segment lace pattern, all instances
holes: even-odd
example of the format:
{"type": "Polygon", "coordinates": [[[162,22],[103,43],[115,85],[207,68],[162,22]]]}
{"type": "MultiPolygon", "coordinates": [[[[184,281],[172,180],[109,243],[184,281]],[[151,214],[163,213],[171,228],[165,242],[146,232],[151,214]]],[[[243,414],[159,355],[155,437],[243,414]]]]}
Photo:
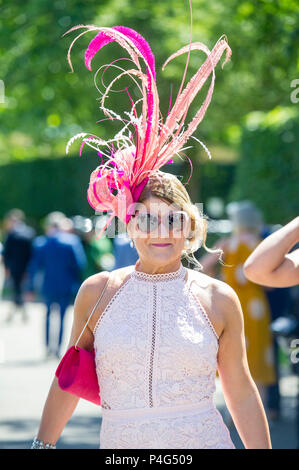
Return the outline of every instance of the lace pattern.
{"type": "MultiPolygon", "coordinates": [[[[183,406],[212,400],[216,388],[215,381],[217,365],[218,339],[214,329],[199,301],[190,291],[190,283],[184,280],[186,269],[181,265],[180,269],[174,273],[154,275],[132,271],[130,276],[112,298],[94,328],[94,341],[96,368],[103,406],[108,413],[112,410],[157,410],[161,407],[183,406]]],[[[176,417],[161,419],[144,417],[144,420],[125,419],[112,423],[103,417],[101,433],[101,448],[143,448],[163,445],[199,448],[207,446],[232,446],[228,430],[222,422],[214,406],[202,419],[191,417],[176,417]]]]}
{"type": "Polygon", "coordinates": [[[161,417],[150,419],[147,418],[138,420],[138,424],[132,419],[116,421],[112,421],[103,419],[101,427],[100,438],[100,449],[124,449],[128,448],[141,449],[235,449],[228,430],[219,411],[215,409],[200,413],[195,413],[184,416],[172,417],[161,417]]]}
{"type": "Polygon", "coordinates": [[[181,262],[180,267],[177,271],[168,273],[164,273],[152,274],[147,273],[136,270],[136,264],[134,269],[132,272],[132,277],[133,277],[137,280],[143,280],[153,282],[162,281],[166,281],[178,278],[182,278],[185,276],[186,270],[182,264],[181,262]]]}
{"type": "Polygon", "coordinates": [[[153,408],[153,366],[155,350],[156,334],[156,328],[157,306],[157,288],[155,284],[153,287],[153,308],[152,329],[152,333],[151,346],[150,353],[149,374],[149,406],[153,408]]]}
{"type": "Polygon", "coordinates": [[[111,407],[104,401],[106,400],[102,400],[101,403],[101,407],[104,409],[111,409],[111,407]]]}
{"type": "Polygon", "coordinates": [[[115,302],[117,298],[121,293],[123,289],[125,289],[127,282],[131,279],[127,279],[129,280],[125,281],[113,296],[105,308],[101,315],[97,321],[95,326],[93,330],[93,335],[95,336],[100,323],[101,322],[102,322],[106,314],[109,310],[114,302],[115,302]]]}

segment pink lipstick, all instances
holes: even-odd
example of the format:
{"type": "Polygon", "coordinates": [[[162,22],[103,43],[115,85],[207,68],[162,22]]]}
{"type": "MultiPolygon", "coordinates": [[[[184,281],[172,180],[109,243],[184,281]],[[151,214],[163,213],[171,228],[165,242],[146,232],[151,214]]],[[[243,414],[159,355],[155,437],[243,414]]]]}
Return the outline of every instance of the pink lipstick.
{"type": "Polygon", "coordinates": [[[168,246],[172,244],[168,243],[165,243],[163,244],[152,244],[153,246],[162,247],[168,246]]]}

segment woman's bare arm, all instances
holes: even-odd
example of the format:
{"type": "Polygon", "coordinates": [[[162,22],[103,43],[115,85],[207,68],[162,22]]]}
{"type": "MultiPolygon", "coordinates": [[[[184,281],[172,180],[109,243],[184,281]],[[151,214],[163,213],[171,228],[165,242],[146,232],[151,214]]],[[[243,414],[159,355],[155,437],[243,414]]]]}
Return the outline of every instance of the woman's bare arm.
{"type": "MultiPolygon", "coordinates": [[[[71,417],[79,401],[79,398],[59,388],[57,377],[54,377],[43,411],[37,438],[45,443],[56,444],[64,428],[71,417]]],[[[105,285],[107,279],[105,271],[89,278],[83,282],[77,294],[74,305],[74,311],[73,324],[68,348],[75,344],[101,292],[105,285]]],[[[91,330],[87,326],[80,340],[80,347],[87,350],[91,351],[93,347],[93,335],[91,330]]]]}
{"type": "Polygon", "coordinates": [[[247,259],[244,265],[244,272],[246,277],[253,282],[264,286],[275,287],[290,287],[299,284],[299,248],[290,253],[290,249],[294,247],[299,240],[299,215],[286,225],[270,235],[260,243],[247,259]]]}
{"type": "Polygon", "coordinates": [[[218,371],[226,403],[245,448],[248,449],[272,449],[268,424],[262,401],[255,383],[250,372],[247,359],[245,338],[243,313],[239,299],[235,291],[228,285],[221,281],[217,281],[214,309],[220,309],[223,314],[225,322],[224,329],[219,339],[218,360],[218,371]]]}

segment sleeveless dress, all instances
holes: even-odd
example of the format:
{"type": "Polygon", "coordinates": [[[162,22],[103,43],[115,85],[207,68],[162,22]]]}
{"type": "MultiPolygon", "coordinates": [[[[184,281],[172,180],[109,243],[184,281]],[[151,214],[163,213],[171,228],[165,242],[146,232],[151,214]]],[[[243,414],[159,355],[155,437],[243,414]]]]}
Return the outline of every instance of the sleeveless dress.
{"type": "Polygon", "coordinates": [[[94,327],[94,341],[96,368],[100,390],[102,407],[102,422],[100,432],[100,449],[216,449],[235,448],[228,429],[213,402],[213,395],[216,389],[215,381],[217,366],[218,336],[199,300],[191,290],[191,279],[185,280],[186,271],[192,271],[181,264],[176,272],[157,274],[150,274],[139,271],[133,265],[128,277],[111,299],[94,327]]]}

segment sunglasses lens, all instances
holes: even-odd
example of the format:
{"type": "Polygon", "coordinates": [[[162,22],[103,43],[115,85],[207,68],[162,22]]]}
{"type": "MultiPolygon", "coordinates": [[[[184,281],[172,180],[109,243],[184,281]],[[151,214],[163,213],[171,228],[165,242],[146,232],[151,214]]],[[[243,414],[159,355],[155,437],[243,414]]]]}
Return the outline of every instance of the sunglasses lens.
{"type": "Polygon", "coordinates": [[[174,230],[181,231],[183,230],[187,221],[187,217],[186,216],[183,212],[178,212],[180,213],[175,213],[170,215],[169,218],[169,227],[174,230]]]}
{"type": "Polygon", "coordinates": [[[138,214],[137,219],[138,224],[139,228],[142,232],[146,232],[148,233],[155,229],[157,226],[157,218],[148,213],[144,213],[146,214],[138,214]]]}
{"type": "MultiPolygon", "coordinates": [[[[139,230],[146,233],[149,233],[157,229],[158,224],[158,217],[149,213],[140,213],[137,215],[137,219],[139,230]]],[[[168,223],[168,230],[183,231],[186,225],[187,221],[187,214],[183,212],[176,212],[168,215],[164,223],[168,223]]]]}

